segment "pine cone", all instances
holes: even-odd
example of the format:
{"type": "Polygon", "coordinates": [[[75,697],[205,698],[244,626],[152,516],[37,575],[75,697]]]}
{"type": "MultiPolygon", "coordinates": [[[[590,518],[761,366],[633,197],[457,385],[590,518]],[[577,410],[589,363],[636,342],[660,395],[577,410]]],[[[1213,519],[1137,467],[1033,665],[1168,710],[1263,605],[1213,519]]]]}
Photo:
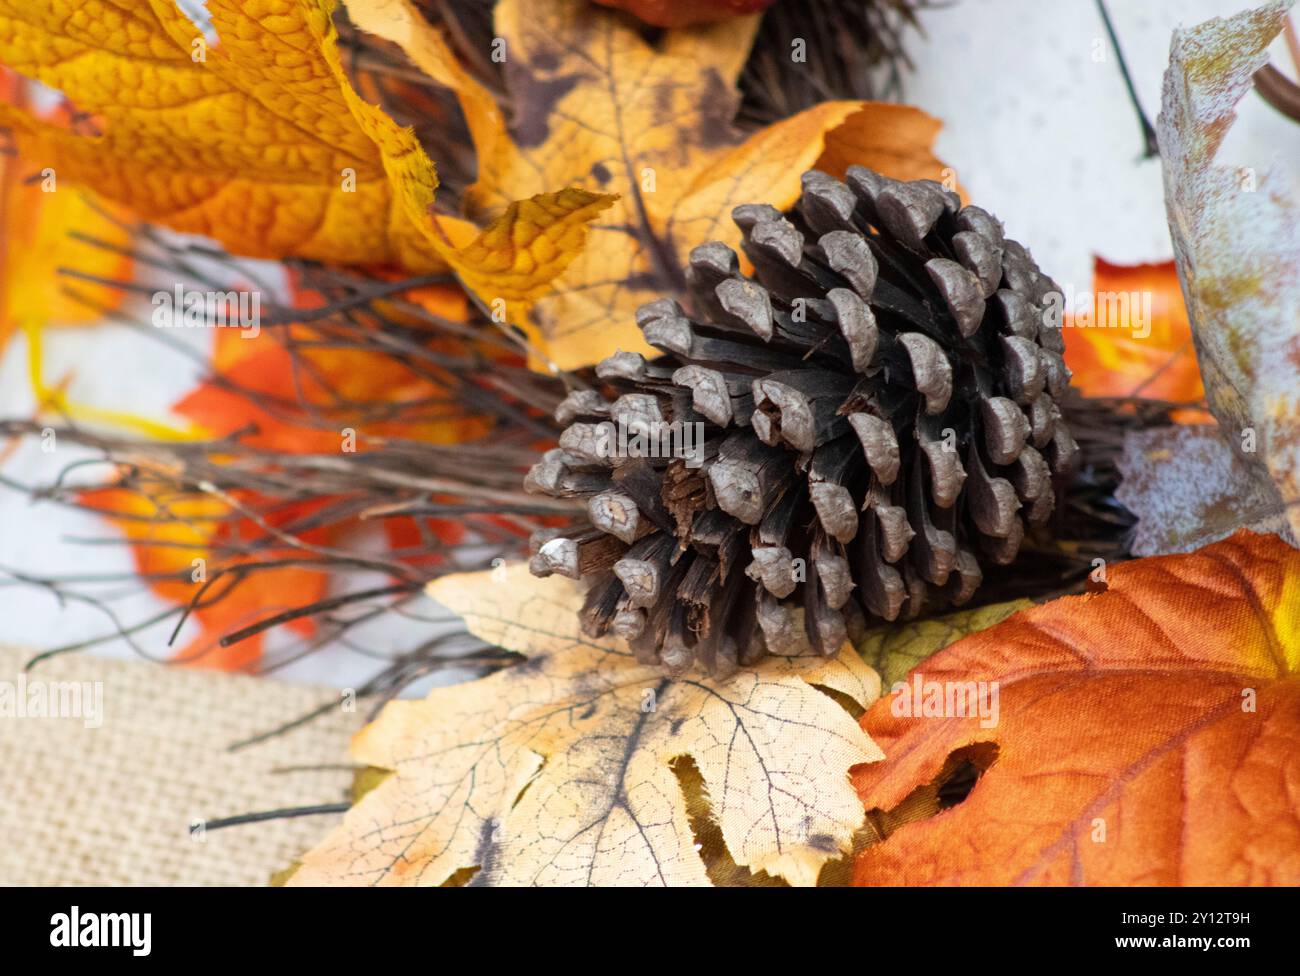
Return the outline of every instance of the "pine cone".
{"type": "Polygon", "coordinates": [[[708,673],[724,673],[770,653],[835,652],[862,618],[889,621],[968,601],[982,581],[981,565],[1011,563],[1028,528],[1045,522],[1076,447],[1057,406],[1069,383],[1060,330],[1044,322],[1049,293],[1060,291],[993,217],[932,181],[899,182],[853,166],[842,183],[817,170],[804,174],[802,197],[788,215],[761,204],[733,210],[754,275],[742,275],[735,252],[718,242],[693,250],[687,277],[692,316],[667,297],[641,306],[636,319],[648,343],[665,354],[649,362],[637,353],[615,353],[595,369],[614,400],[590,389],[570,394],[556,412],[564,434],[527,477],[529,491],[588,498],[589,527],[546,532],[534,540],[533,572],[591,579],[582,624],[591,637],[611,630],[628,639],[638,658],[680,673],[695,663],[708,673]]]}

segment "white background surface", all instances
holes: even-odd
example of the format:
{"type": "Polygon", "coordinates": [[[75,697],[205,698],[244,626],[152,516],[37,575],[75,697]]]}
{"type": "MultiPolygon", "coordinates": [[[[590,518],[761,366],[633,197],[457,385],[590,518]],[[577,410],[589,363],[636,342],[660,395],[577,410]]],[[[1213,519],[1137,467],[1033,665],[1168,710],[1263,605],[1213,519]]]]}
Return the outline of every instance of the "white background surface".
{"type": "MultiPolygon", "coordinates": [[[[1158,160],[1141,161],[1142,136],[1093,0],[961,0],[952,7],[922,13],[926,38],[913,37],[910,48],[917,69],[907,82],[907,99],[945,121],[937,153],[951,165],[974,200],[1001,217],[1010,235],[1030,245],[1041,266],[1067,288],[1090,289],[1094,253],[1119,264],[1171,258],[1158,160]]],[[[154,341],[116,325],[56,332],[47,339],[47,380],[70,373],[73,400],[158,417],[198,379],[198,367],[154,341]]],[[[114,538],[114,529],[94,518],[0,489],[0,567],[41,575],[125,572],[133,563],[125,546],[77,544],[74,538],[114,538]]],[[[1172,29],[1242,9],[1243,3],[1220,0],[1111,0],[1110,11],[1143,106],[1154,125],[1172,29]]],[[[87,606],[61,605],[43,589],[0,583],[0,641],[44,648],[80,640],[112,629],[101,614],[87,606]]],[[[1285,121],[1251,94],[1225,150],[1227,161],[1264,170],[1277,160],[1294,169],[1300,161],[1300,126],[1285,121]]],[[[279,673],[283,678],[355,685],[376,670],[376,660],[339,647],[312,657],[279,673]]],[[[0,367],[0,416],[30,416],[33,406],[26,376],[26,344],[20,337],[11,344],[0,367]]],[[[63,450],[51,457],[29,442],[3,468],[8,476],[31,483],[48,481],[69,458],[63,450]]],[[[396,622],[364,634],[369,650],[381,654],[405,648],[425,625],[396,622]]],[[[116,605],[124,620],[133,621],[163,607],[144,590],[116,605]]],[[[165,657],[165,631],[153,630],[142,642],[147,652],[165,657]]],[[[171,334],[205,351],[211,335],[178,331],[171,334]]],[[[118,640],[97,649],[118,656],[134,652],[118,640]]],[[[1279,46],[1276,64],[1290,71],[1279,46]]]]}

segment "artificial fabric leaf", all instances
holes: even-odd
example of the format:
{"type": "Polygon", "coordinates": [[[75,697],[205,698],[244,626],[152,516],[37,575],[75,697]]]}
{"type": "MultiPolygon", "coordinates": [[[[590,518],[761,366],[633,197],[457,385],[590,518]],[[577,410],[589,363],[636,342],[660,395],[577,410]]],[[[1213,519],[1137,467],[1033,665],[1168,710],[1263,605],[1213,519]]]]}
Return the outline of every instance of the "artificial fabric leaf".
{"type": "Polygon", "coordinates": [[[514,202],[492,220],[479,236],[459,250],[452,261],[465,285],[486,301],[505,300],[508,308],[529,309],[537,298],[550,293],[554,279],[583,253],[589,233],[589,223],[614,204],[617,197],[574,188],[556,192],[536,194],[527,199],[514,202]]]}
{"type": "Polygon", "coordinates": [[[172,410],[217,438],[245,430],[240,440],[250,447],[293,454],[338,453],[345,439],[344,429],[352,430],[353,446],[363,450],[368,438],[389,437],[440,443],[458,443],[484,435],[491,424],[486,419],[467,416],[463,406],[451,402],[448,389],[410,369],[395,357],[371,351],[331,347],[308,326],[290,326],[284,335],[263,330],[255,336],[235,328],[214,330],[213,374],[175,404],[172,410]],[[294,353],[285,346],[285,340],[302,344],[294,353]]]}
{"type": "Polygon", "coordinates": [[[854,876],[857,884],[1295,885],[1300,882],[1300,797],[1294,787],[1300,772],[1300,553],[1274,537],[1242,532],[1195,553],[1139,560],[1110,568],[1107,591],[1055,600],[960,641],[926,661],[897,692],[878,702],[863,715],[862,725],[885,750],[887,761],[854,770],[854,781],[866,807],[892,810],[917,789],[935,781],[951,756],[979,755],[986,770],[963,801],[922,821],[907,824],[859,855],[854,876]],[[994,720],[956,716],[957,693],[980,691],[994,720]]]}
{"type": "Polygon", "coordinates": [[[575,368],[593,364],[618,349],[650,352],[633,320],[636,307],[649,299],[681,293],[689,250],[712,239],[737,246],[741,235],[729,217],[734,205],[756,202],[788,207],[799,194],[801,173],[817,164],[838,176],[853,161],[900,178],[945,178],[944,168],[929,151],[937,123],[915,109],[852,101],[826,102],[742,139],[731,123],[740,100],[735,83],[751,46],[758,18],[741,18],[719,25],[665,31],[652,45],[627,16],[593,8],[583,0],[501,0],[496,9],[496,31],[504,43],[506,82],[516,106],[514,125],[507,133],[501,115],[486,110],[483,89],[457,69],[438,33],[420,25],[407,0],[386,0],[381,17],[365,3],[350,4],[360,25],[402,46],[416,65],[457,93],[478,152],[479,174],[467,197],[468,216],[479,221],[503,212],[514,198],[555,186],[578,185],[618,195],[618,200],[591,230],[588,245],[555,281],[554,290],[531,305],[507,300],[507,316],[529,334],[538,367],[575,368]]]}
{"type": "Polygon", "coordinates": [[[460,105],[477,154],[484,159],[490,159],[508,143],[507,123],[493,95],[466,71],[441,33],[429,23],[410,0],[343,0],[350,21],[358,28],[395,44],[433,81],[454,93],[460,105]]]}
{"type": "MultiPolygon", "coordinates": [[[[175,404],[172,411],[192,422],[197,436],[226,437],[239,431],[242,445],[285,455],[339,452],[350,429],[354,448],[364,450],[369,439],[386,437],[433,443],[457,443],[484,435],[489,421],[466,415],[462,406],[444,406],[448,390],[391,357],[373,352],[333,348],[307,326],[294,326],[282,331],[215,329],[211,376],[175,404]],[[303,344],[291,354],[285,339],[303,344]]],[[[155,499],[120,490],[97,492],[90,502],[127,533],[141,573],[172,573],[176,579],[154,581],[155,593],[186,606],[194,595],[191,560],[201,557],[209,567],[236,567],[241,561],[219,551],[230,539],[230,507],[217,498],[155,499]]],[[[176,654],[179,660],[230,670],[244,669],[259,659],[264,644],[260,634],[221,649],[218,638],[277,612],[311,604],[326,595],[327,573],[308,566],[265,570],[194,614],[203,631],[176,654]]],[[[432,548],[412,519],[388,518],[383,524],[391,552],[401,552],[405,562],[438,565],[446,556],[432,548]]],[[[464,292],[448,285],[422,289],[409,297],[439,315],[464,319],[464,292]]],[[[335,543],[357,524],[355,519],[336,519],[304,536],[309,541],[335,543]]],[[[464,524],[425,518],[424,525],[441,543],[454,544],[464,536],[464,524]]],[[[235,519],[235,535],[246,544],[262,535],[252,521],[235,519]]],[[[290,505],[271,517],[278,526],[308,512],[303,505],[290,505]]],[[[293,307],[308,308],[318,296],[294,285],[293,307]]],[[[312,618],[301,618],[289,625],[296,633],[309,635],[315,630],[312,618]]],[[[338,499],[322,497],[315,502],[320,507],[338,499]]]]}
{"type": "MultiPolygon", "coordinates": [[[[481,296],[509,303],[510,312],[517,316],[527,311],[533,299],[546,291],[551,280],[580,252],[586,241],[587,223],[613,204],[616,196],[571,188],[553,193],[538,193],[527,200],[514,201],[494,217],[478,238],[471,242],[464,228],[474,226],[461,221],[449,222],[450,238],[463,248],[456,263],[463,281],[481,296]]],[[[485,161],[513,151],[505,118],[491,93],[465,70],[443,37],[408,0],[344,0],[353,25],[398,45],[430,79],[456,93],[478,158],[485,161]]]]}
{"type": "MultiPolygon", "coordinates": [[[[404,264],[415,268],[446,267],[424,231],[413,225],[408,208],[394,204],[401,191],[388,176],[385,152],[355,118],[322,46],[333,41],[326,4],[283,0],[251,7],[228,0],[214,0],[208,5],[220,43],[209,49],[201,32],[170,0],[148,0],[130,5],[56,0],[41,4],[0,0],[0,61],[61,91],[80,108],[104,118],[103,136],[80,138],[10,112],[0,120],[44,143],[43,159],[66,179],[86,183],[104,195],[179,230],[211,235],[233,252],[268,257],[294,255],[321,260],[404,264]],[[354,192],[344,192],[349,174],[355,181],[354,192]]],[[[419,185],[418,193],[430,204],[438,180],[423,153],[408,159],[399,178],[419,185]]]]}
{"type": "Polygon", "coordinates": [[[1071,383],[1087,396],[1102,397],[1138,396],[1175,402],[1197,402],[1205,397],[1175,262],[1118,266],[1096,257],[1091,303],[1086,303],[1087,319],[1068,315],[1063,332],[1066,362],[1073,374],[1071,383]]]}
{"type": "Polygon", "coordinates": [[[1294,544],[1283,505],[1270,485],[1233,449],[1218,426],[1198,425],[1128,431],[1119,463],[1122,479],[1115,498],[1139,518],[1129,550],[1136,556],[1189,552],[1230,535],[1243,525],[1259,532],[1271,532],[1294,544]]]}
{"type": "Polygon", "coordinates": [[[957,182],[954,170],[935,157],[931,149],[942,127],[939,120],[912,106],[881,102],[863,102],[859,111],[848,117],[844,123],[827,132],[823,152],[816,162],[817,168],[839,178],[850,165],[862,165],[895,179],[908,181],[922,179],[936,180],[965,197],[963,189],[957,182]]]}
{"type": "MultiPolygon", "coordinates": [[[[13,147],[17,155],[0,154],[0,353],[15,332],[27,325],[82,325],[117,307],[122,291],[87,282],[74,282],[57,274],[60,267],[74,267],[85,274],[108,280],[122,280],[130,275],[132,261],[121,252],[129,243],[129,234],[104,211],[95,207],[72,185],[59,186],[56,174],[34,170],[22,162],[24,143],[20,138],[13,147]],[[74,230],[107,246],[98,247],[69,236],[74,230]]],[[[24,105],[25,82],[0,70],[0,103],[24,105]]],[[[70,121],[68,109],[62,105],[51,114],[50,124],[67,125],[70,121]]]]}
{"type": "MultiPolygon", "coordinates": [[[[227,550],[265,537],[267,531],[234,511],[224,500],[204,494],[149,495],[136,490],[108,487],[81,492],[80,502],[105,515],[131,542],[138,572],[159,596],[180,606],[188,606],[220,565],[235,566],[241,561],[227,550]]],[[[221,636],[285,611],[313,603],[324,596],[329,574],[309,566],[287,565],[259,570],[243,579],[238,572],[214,581],[192,614],[201,631],[173,655],[173,663],[234,671],[248,669],[261,656],[264,634],[256,635],[225,648],[218,645],[221,636]]],[[[266,519],[278,529],[310,514],[313,503],[284,506],[266,519]]],[[[316,630],[312,618],[300,618],[285,625],[300,636],[311,636],[316,630]]],[[[265,551],[266,556],[292,557],[302,554],[287,547],[265,551]]],[[[319,530],[302,534],[306,541],[321,543],[323,534],[319,530]]]]}
{"type": "Polygon", "coordinates": [[[883,687],[889,687],[930,656],[968,635],[982,631],[999,623],[1017,611],[1034,605],[1031,600],[1015,600],[929,618],[893,623],[873,628],[858,643],[859,654],[879,673],[883,687]]]}
{"type": "Polygon", "coordinates": [[[535,277],[534,288],[568,263],[585,237],[580,225],[609,202],[596,193],[538,187],[532,206],[509,212],[480,236],[475,224],[431,214],[438,181],[433,165],[413,134],[355,93],[341,63],[332,15],[336,0],[271,0],[255,5],[229,0],[209,0],[208,7],[219,42],[212,47],[172,0],[146,0],[125,10],[113,3],[58,0],[36,6],[19,0],[0,0],[0,61],[63,92],[81,109],[104,118],[104,134],[96,139],[73,135],[16,110],[0,108],[0,124],[39,144],[35,158],[59,173],[174,229],[213,236],[232,252],[261,257],[295,256],[324,261],[400,265],[415,272],[452,268],[475,283],[506,268],[535,277]]]}
{"type": "Polygon", "coordinates": [[[1255,452],[1242,457],[1258,467],[1261,484],[1270,484],[1286,507],[1293,536],[1300,539],[1300,314],[1300,208],[1291,197],[1285,175],[1226,165],[1217,156],[1235,117],[1234,106],[1251,87],[1253,74],[1267,62],[1267,48],[1283,27],[1291,0],[1276,0],[1257,9],[1174,32],[1158,127],[1170,228],[1208,402],[1231,444],[1249,430],[1256,434],[1255,452]]]}
{"type": "Polygon", "coordinates": [[[537,579],[520,563],[489,572],[445,577],[429,586],[430,595],[463,617],[470,631],[486,641],[524,654],[527,659],[474,683],[433,690],[424,701],[394,701],[353,740],[352,756],[357,762],[394,771],[346,815],[343,825],[304,858],[293,884],[434,885],[476,868],[471,884],[606,885],[708,884],[674,761],[689,756],[703,779],[713,815],[737,864],[800,884],[814,884],[820,865],[846,851],[865,814],[847,780],[850,765],[878,760],[881,754],[825,688],[863,704],[875,699],[880,681],[848,646],[835,658],[774,658],[725,680],[666,678],[659,669],[638,665],[621,640],[587,640],[576,627],[583,591],[560,577],[537,579]]]}

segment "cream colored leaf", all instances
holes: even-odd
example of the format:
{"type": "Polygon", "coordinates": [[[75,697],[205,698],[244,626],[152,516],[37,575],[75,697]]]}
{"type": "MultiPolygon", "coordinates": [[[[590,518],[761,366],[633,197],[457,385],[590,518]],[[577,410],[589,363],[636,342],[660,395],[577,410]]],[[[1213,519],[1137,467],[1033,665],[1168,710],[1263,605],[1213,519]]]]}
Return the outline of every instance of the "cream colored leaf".
{"type": "Polygon", "coordinates": [[[835,658],[772,658],[727,680],[673,679],[636,662],[620,640],[587,640],[576,628],[582,591],[570,580],[534,578],[523,564],[499,572],[448,576],[430,585],[429,594],[462,616],[469,630],[486,641],[525,654],[526,660],[476,682],[432,691],[424,701],[394,701],[353,741],[354,760],[394,772],[352,809],[339,829],[305,857],[293,884],[437,885],[468,869],[478,868],[471,885],[705,885],[709,882],[691,830],[682,788],[671,766],[675,758],[689,756],[699,768],[726,845],[738,864],[804,885],[814,884],[821,865],[846,851],[865,814],[848,783],[849,767],[883,757],[848,714],[822,687],[866,705],[879,696],[879,678],[848,646],[835,658]]]}
{"type": "Polygon", "coordinates": [[[1209,404],[1229,440],[1259,472],[1258,480],[1285,504],[1293,534],[1300,538],[1300,207],[1289,194],[1283,174],[1262,174],[1223,164],[1218,152],[1235,118],[1234,107],[1251,87],[1253,74],[1267,61],[1267,48],[1282,28],[1291,0],[1278,0],[1227,19],[1215,19],[1174,35],[1158,127],[1168,213],[1177,262],[1209,404]],[[1254,449],[1240,451],[1253,435],[1254,449]]]}

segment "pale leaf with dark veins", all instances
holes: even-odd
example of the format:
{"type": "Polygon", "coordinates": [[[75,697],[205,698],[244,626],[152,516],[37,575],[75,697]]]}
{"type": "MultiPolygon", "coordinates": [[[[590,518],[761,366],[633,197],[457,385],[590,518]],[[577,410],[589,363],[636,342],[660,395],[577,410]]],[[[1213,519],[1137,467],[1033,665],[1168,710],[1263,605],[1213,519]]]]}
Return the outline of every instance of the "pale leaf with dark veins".
{"type": "Polygon", "coordinates": [[[736,863],[803,885],[814,884],[822,864],[848,850],[865,814],[848,780],[849,767],[884,757],[827,689],[865,706],[879,697],[879,678],[847,645],[837,657],[770,658],[725,680],[665,678],[656,668],[639,665],[620,640],[583,638],[576,627],[582,590],[568,579],[535,579],[522,564],[500,571],[446,577],[430,585],[430,595],[459,614],[475,636],[525,655],[523,661],[476,682],[433,690],[423,701],[394,701],[353,740],[352,759],[394,772],[351,810],[340,827],[305,858],[293,884],[438,885],[473,868],[472,885],[708,885],[673,760],[689,755],[704,779],[712,814],[736,863]]]}

